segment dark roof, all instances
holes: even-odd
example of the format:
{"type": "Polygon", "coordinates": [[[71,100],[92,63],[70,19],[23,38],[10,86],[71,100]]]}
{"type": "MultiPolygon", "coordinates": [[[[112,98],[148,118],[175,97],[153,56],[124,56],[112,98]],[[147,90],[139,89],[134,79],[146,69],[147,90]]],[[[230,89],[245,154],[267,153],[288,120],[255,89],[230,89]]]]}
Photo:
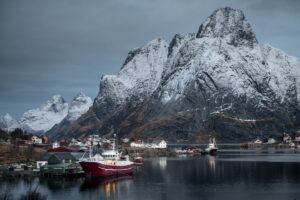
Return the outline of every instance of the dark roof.
{"type": "Polygon", "coordinates": [[[65,146],[62,146],[60,147],[48,150],[48,152],[77,152],[81,150],[79,149],[77,149],[65,146]]]}
{"type": "Polygon", "coordinates": [[[61,152],[57,154],[54,154],[55,156],[61,160],[77,160],[75,158],[71,153],[67,152],[61,152]]]}
{"type": "Polygon", "coordinates": [[[68,152],[46,152],[46,153],[42,155],[42,156],[37,159],[37,161],[48,161],[49,158],[53,155],[55,155],[58,159],[63,160],[77,160],[77,156],[73,156],[72,153],[68,152]]]}

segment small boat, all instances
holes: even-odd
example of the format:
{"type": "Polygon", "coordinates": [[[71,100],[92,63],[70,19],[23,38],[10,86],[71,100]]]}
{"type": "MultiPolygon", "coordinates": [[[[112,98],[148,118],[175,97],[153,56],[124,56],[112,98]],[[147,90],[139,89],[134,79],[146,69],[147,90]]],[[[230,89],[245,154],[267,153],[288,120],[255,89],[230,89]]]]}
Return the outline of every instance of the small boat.
{"type": "Polygon", "coordinates": [[[133,159],[134,165],[142,165],[143,163],[143,158],[140,156],[135,157],[133,159]]]}
{"type": "Polygon", "coordinates": [[[210,138],[210,142],[205,150],[205,153],[207,153],[211,155],[215,155],[217,153],[218,149],[216,145],[215,138],[210,138]]]}
{"type": "Polygon", "coordinates": [[[260,139],[256,139],[254,142],[254,144],[263,144],[263,143],[260,139]]]}
{"type": "Polygon", "coordinates": [[[120,153],[116,150],[115,149],[115,140],[113,143],[113,149],[111,150],[104,151],[101,155],[96,153],[93,157],[92,155],[92,151],[90,146],[90,154],[89,158],[86,158],[80,159],[80,164],[85,173],[86,176],[97,176],[118,175],[131,174],[133,173],[134,163],[129,160],[129,156],[125,156],[125,159],[121,159],[121,153],[120,153]]]}

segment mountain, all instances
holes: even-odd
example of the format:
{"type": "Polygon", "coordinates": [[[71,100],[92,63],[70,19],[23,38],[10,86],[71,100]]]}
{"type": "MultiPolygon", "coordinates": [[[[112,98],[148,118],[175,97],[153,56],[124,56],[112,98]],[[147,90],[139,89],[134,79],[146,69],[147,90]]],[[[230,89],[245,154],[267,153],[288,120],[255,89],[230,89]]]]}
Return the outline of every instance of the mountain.
{"type": "Polygon", "coordinates": [[[18,126],[18,122],[14,119],[13,120],[12,116],[7,113],[8,114],[3,115],[5,116],[0,116],[0,129],[1,129],[5,131],[9,131],[8,132],[13,130],[18,126]]]}
{"type": "Polygon", "coordinates": [[[29,132],[34,133],[38,133],[42,134],[50,130],[53,126],[58,124],[63,121],[72,122],[78,119],[81,115],[85,113],[92,104],[92,99],[84,94],[79,92],[70,103],[66,102],[61,95],[55,95],[49,100],[46,103],[35,109],[30,110],[24,113],[19,123],[19,127],[29,132]]]}
{"type": "Polygon", "coordinates": [[[92,106],[93,102],[91,98],[82,93],[78,93],[80,94],[77,94],[69,105],[68,113],[67,114],[65,118],[58,123],[53,126],[46,134],[47,135],[51,136],[53,133],[58,134],[64,134],[64,129],[69,126],[72,122],[76,120],[82,115],[86,113],[91,106],[92,106]]]}
{"type": "Polygon", "coordinates": [[[63,120],[67,115],[69,107],[68,103],[67,103],[61,95],[54,95],[53,97],[44,104],[39,107],[35,109],[30,110],[24,113],[20,121],[20,128],[21,128],[29,132],[43,133],[47,131],[53,127],[56,124],[63,120]]]}
{"type": "Polygon", "coordinates": [[[220,141],[242,141],[252,139],[257,137],[266,138],[270,136],[279,136],[285,131],[293,133],[300,129],[299,105],[300,101],[300,60],[285,53],[267,44],[260,44],[256,36],[241,10],[227,7],[215,10],[200,26],[197,33],[185,35],[176,34],[169,44],[160,38],[152,41],[141,48],[130,51],[118,75],[106,75],[101,78],[100,85],[100,91],[89,111],[64,129],[63,135],[53,133],[53,137],[81,137],[95,132],[105,136],[117,132],[119,137],[151,138],[162,137],[171,142],[186,141],[205,141],[209,135],[214,135],[220,141]]]}

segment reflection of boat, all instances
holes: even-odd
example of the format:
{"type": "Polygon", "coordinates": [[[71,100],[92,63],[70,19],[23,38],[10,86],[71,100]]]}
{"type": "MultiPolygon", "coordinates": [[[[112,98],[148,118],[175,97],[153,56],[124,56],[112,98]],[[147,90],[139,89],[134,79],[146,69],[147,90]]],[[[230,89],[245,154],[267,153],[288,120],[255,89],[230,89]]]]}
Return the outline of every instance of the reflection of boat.
{"type": "Polygon", "coordinates": [[[210,142],[205,150],[205,153],[212,154],[210,155],[215,155],[217,153],[218,149],[216,145],[215,138],[210,138],[210,142]]]}
{"type": "Polygon", "coordinates": [[[296,144],[292,142],[289,144],[291,148],[297,148],[296,144]]]}
{"type": "Polygon", "coordinates": [[[121,154],[116,150],[115,149],[115,140],[113,143],[113,148],[112,150],[104,151],[101,155],[99,154],[92,156],[92,152],[90,149],[90,154],[89,158],[85,159],[81,159],[79,163],[82,167],[84,171],[87,176],[95,176],[116,175],[129,174],[133,173],[133,164],[134,163],[129,160],[129,156],[125,156],[124,160],[120,158],[121,154]]]}
{"type": "Polygon", "coordinates": [[[82,185],[81,185],[80,189],[83,190],[95,189],[99,189],[100,186],[105,186],[108,184],[110,184],[124,181],[133,179],[131,175],[117,175],[119,176],[114,176],[96,177],[86,178],[82,185]]]}

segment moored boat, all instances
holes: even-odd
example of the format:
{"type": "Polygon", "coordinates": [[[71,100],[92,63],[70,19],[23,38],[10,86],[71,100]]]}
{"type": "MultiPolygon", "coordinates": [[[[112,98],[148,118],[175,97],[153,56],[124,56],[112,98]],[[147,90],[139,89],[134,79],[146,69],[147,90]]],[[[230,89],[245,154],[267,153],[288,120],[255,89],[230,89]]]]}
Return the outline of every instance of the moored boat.
{"type": "Polygon", "coordinates": [[[264,143],[260,140],[260,139],[256,139],[254,142],[254,144],[259,145],[264,143]]]}
{"type": "Polygon", "coordinates": [[[210,138],[210,141],[206,149],[205,148],[205,153],[207,153],[211,155],[215,155],[217,153],[218,149],[217,144],[216,146],[215,138],[210,138]]]}
{"type": "Polygon", "coordinates": [[[133,159],[134,165],[142,165],[143,163],[143,158],[140,156],[135,157],[133,159]]]}
{"type": "Polygon", "coordinates": [[[114,149],[105,151],[100,155],[101,154],[92,155],[92,151],[90,149],[90,154],[89,158],[85,159],[81,159],[79,163],[87,176],[98,176],[117,175],[132,174],[133,172],[134,163],[129,160],[129,156],[125,156],[124,155],[125,159],[121,159],[121,153],[120,153],[116,150],[115,149],[115,141],[113,144],[113,148],[114,149]]]}

